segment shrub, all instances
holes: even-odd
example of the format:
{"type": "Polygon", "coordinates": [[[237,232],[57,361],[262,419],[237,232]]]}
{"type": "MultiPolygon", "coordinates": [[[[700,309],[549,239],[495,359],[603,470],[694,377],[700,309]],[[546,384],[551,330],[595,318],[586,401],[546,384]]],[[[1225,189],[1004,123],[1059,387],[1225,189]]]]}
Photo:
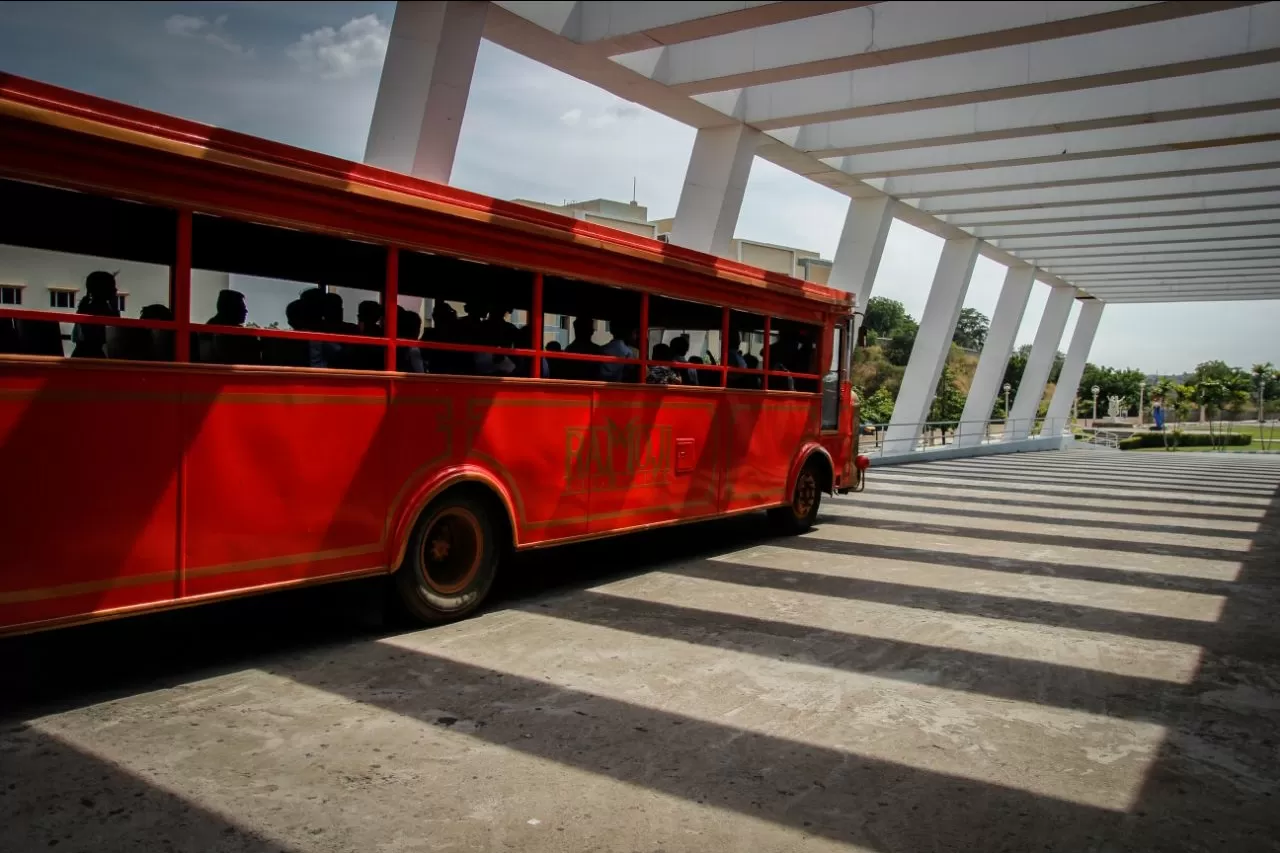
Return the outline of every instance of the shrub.
{"type": "MultiPolygon", "coordinates": [[[[1173,431],[1167,435],[1169,446],[1191,447],[1230,446],[1249,446],[1252,441],[1252,434],[1218,433],[1212,436],[1207,432],[1187,432],[1173,431]]],[[[1130,450],[1139,448],[1164,447],[1166,436],[1159,432],[1140,433],[1120,441],[1118,445],[1121,450],[1130,450]]]]}

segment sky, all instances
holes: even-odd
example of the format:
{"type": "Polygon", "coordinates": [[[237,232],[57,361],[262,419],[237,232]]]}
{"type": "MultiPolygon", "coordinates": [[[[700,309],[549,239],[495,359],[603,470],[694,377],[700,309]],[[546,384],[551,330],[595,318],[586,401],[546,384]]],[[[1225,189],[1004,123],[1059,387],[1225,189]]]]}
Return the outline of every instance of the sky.
{"type": "MultiPolygon", "coordinates": [[[[382,2],[0,3],[0,70],[352,160],[362,158],[395,3],[382,2]]],[[[524,198],[553,203],[602,197],[629,201],[634,178],[639,202],[656,218],[674,214],[694,137],[692,129],[485,41],[480,48],[451,184],[500,198],[524,198]]],[[[1280,361],[1280,301],[1107,306],[1089,359],[1095,363],[1159,374],[1184,373],[1205,360],[1220,359],[1239,366],[1280,361]]],[[[737,229],[737,237],[815,250],[831,259],[848,206],[845,197],[757,158],[753,165],[737,229]]],[[[904,223],[893,223],[872,294],[900,300],[919,319],[943,241],[904,223]]],[[[991,316],[1006,272],[1001,265],[980,257],[964,304],[991,316]]],[[[1037,282],[1018,336],[1018,344],[1031,343],[1050,288],[1037,282]]],[[[1066,350],[1079,306],[1074,308],[1059,348],[1066,350]]]]}

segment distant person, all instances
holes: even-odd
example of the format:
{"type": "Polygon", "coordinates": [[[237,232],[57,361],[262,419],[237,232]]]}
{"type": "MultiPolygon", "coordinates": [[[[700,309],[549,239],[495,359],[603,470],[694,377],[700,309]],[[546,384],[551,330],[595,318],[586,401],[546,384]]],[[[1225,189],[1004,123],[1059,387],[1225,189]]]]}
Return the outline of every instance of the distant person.
{"type": "MultiPolygon", "coordinates": [[[[86,276],[86,295],[79,304],[77,313],[81,315],[104,317],[119,317],[118,296],[115,275],[104,271],[95,271],[86,276]]],[[[100,324],[75,324],[71,337],[74,344],[72,358],[105,358],[106,332],[107,326],[100,324]]]]}

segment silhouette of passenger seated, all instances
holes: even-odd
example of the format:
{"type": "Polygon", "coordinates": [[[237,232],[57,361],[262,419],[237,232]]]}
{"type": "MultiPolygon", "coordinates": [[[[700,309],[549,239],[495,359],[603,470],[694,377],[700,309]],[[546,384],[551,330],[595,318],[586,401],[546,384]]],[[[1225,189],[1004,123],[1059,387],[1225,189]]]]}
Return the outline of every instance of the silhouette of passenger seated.
{"type": "MultiPolygon", "coordinates": [[[[107,354],[109,358],[146,361],[173,361],[173,332],[166,330],[157,330],[133,327],[108,328],[107,341],[107,354]]],[[[140,313],[140,319],[156,321],[172,321],[174,315],[167,306],[160,304],[152,304],[144,307],[140,313]]]]}
{"type": "MultiPolygon", "coordinates": [[[[261,360],[261,343],[257,337],[246,335],[212,334],[205,333],[198,336],[199,350],[199,360],[204,363],[225,364],[259,364],[261,360]]],[[[224,289],[218,295],[215,314],[207,324],[242,328],[247,318],[247,307],[244,295],[239,291],[224,289]]]]}
{"type": "MultiPolygon", "coordinates": [[[[422,350],[415,346],[402,346],[397,348],[397,371],[411,373],[427,373],[422,350]]],[[[421,319],[418,314],[399,306],[397,312],[397,339],[418,339],[421,325],[421,319]]]]}
{"type": "MultiPolygon", "coordinates": [[[[103,271],[94,271],[86,277],[86,295],[80,302],[77,313],[81,315],[105,317],[120,317],[115,276],[111,273],[103,271]]],[[[101,324],[78,324],[73,328],[72,339],[75,345],[71,357],[82,358],[105,358],[106,332],[108,326],[101,324]]]]}
{"type": "MultiPolygon", "coordinates": [[[[650,384],[666,385],[683,384],[680,376],[676,370],[664,364],[653,364],[649,366],[645,383],[650,384]]],[[[674,354],[671,347],[665,343],[657,343],[652,350],[652,360],[662,362],[674,361],[674,354]]]]}
{"type": "MultiPolygon", "coordinates": [[[[383,334],[383,307],[378,301],[366,300],[359,303],[355,333],[368,337],[382,338],[383,334]]],[[[349,353],[346,366],[352,369],[365,370],[382,370],[385,365],[384,349],[380,346],[367,346],[349,345],[346,349],[349,353]]],[[[342,333],[346,333],[346,323],[342,323],[342,333]]],[[[334,296],[338,294],[327,294],[334,296]]]]}
{"type": "MultiPolygon", "coordinates": [[[[592,340],[594,329],[594,318],[578,315],[573,322],[573,338],[563,352],[586,355],[601,355],[601,347],[592,340]]],[[[557,364],[559,378],[570,379],[597,379],[600,364],[593,362],[561,359],[557,364]]]]}
{"type": "MultiPolygon", "coordinates": [[[[628,322],[622,321],[612,324],[617,332],[607,344],[601,348],[601,354],[618,358],[638,358],[638,328],[628,322]]],[[[611,382],[635,382],[639,372],[637,366],[613,363],[600,363],[598,367],[598,379],[611,382]]]]}

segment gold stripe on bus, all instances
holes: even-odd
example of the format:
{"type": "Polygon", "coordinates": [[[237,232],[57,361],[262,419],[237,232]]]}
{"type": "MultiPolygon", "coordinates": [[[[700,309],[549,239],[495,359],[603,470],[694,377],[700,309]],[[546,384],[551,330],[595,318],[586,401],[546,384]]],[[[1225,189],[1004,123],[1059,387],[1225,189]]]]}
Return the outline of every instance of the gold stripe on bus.
{"type": "MultiPolygon", "coordinates": [[[[0,605],[66,598],[106,591],[160,583],[170,583],[179,578],[178,570],[37,588],[0,592],[0,605]]],[[[317,563],[381,552],[383,546],[380,542],[375,544],[256,560],[227,563],[190,569],[184,573],[187,578],[206,577],[258,570],[302,563],[317,563]]]]}

